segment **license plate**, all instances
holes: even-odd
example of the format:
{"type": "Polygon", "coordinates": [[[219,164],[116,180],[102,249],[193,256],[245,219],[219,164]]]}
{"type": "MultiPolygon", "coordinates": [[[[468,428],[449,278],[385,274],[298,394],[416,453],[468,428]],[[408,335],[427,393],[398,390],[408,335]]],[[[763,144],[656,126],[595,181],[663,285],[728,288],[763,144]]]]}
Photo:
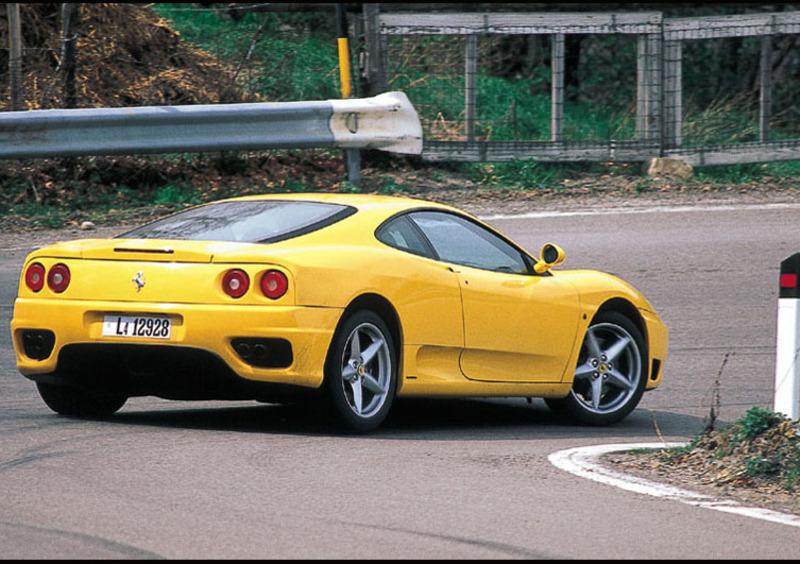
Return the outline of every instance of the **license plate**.
{"type": "Polygon", "coordinates": [[[111,337],[140,338],[169,339],[171,334],[171,318],[160,316],[139,316],[105,315],[103,324],[102,335],[111,337]]]}

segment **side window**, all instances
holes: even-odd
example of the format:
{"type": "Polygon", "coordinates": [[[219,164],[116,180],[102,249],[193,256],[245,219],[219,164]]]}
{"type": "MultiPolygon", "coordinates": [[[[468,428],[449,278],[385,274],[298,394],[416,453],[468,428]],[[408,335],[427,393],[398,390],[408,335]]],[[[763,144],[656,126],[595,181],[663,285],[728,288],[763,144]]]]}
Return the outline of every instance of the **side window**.
{"type": "Polygon", "coordinates": [[[383,225],[377,230],[376,235],[377,239],[386,244],[392,247],[418,255],[430,258],[434,258],[430,245],[425,240],[416,226],[409,220],[407,216],[403,215],[391,220],[383,225]]]}
{"type": "Polygon", "coordinates": [[[430,242],[441,260],[491,271],[526,274],[531,272],[521,252],[509,243],[492,232],[479,225],[457,215],[435,211],[420,211],[410,214],[411,219],[419,227],[430,242]]]}

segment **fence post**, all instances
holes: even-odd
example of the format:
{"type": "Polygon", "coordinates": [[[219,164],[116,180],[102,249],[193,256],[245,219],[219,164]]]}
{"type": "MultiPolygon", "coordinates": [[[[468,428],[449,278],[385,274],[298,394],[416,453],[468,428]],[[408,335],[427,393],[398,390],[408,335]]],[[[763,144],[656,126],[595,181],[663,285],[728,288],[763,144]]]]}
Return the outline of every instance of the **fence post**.
{"type": "Polygon", "coordinates": [[[760,76],[760,113],[759,117],[760,127],[760,141],[765,142],[769,141],[771,137],[770,124],[772,109],[772,64],[771,60],[772,48],[772,35],[767,35],[761,37],[760,76]]]}
{"type": "Polygon", "coordinates": [[[663,86],[662,66],[663,58],[663,38],[661,34],[647,34],[647,53],[648,77],[647,81],[648,93],[647,99],[648,139],[657,139],[663,148],[663,116],[662,112],[663,86]]]}
{"type": "Polygon", "coordinates": [[[386,74],[386,58],[380,31],[380,23],[379,18],[380,12],[379,3],[364,3],[362,7],[364,22],[364,44],[365,49],[363,67],[363,79],[365,83],[365,89],[364,96],[369,97],[376,96],[388,90],[386,74]]]}
{"type": "Polygon", "coordinates": [[[773,411],[787,416],[792,420],[797,420],[800,407],[800,371],[798,371],[798,338],[800,334],[800,253],[796,253],[781,262],[780,272],[776,358],[774,404],[773,411]]]}
{"type": "Polygon", "coordinates": [[[564,74],[565,52],[565,35],[560,33],[552,34],[551,77],[551,135],[550,140],[554,142],[559,142],[563,140],[564,100],[564,74]]]}
{"type": "Polygon", "coordinates": [[[638,140],[657,140],[663,148],[664,142],[664,125],[663,106],[664,92],[663,69],[662,65],[664,54],[663,35],[659,33],[647,33],[639,36],[637,44],[637,112],[636,131],[638,140]]]}
{"type": "Polygon", "coordinates": [[[648,77],[647,48],[647,36],[641,33],[637,38],[637,66],[636,75],[637,79],[636,98],[636,128],[635,135],[637,140],[640,141],[648,139],[648,103],[647,99],[649,91],[647,81],[648,77]]]}
{"type": "Polygon", "coordinates": [[[664,41],[664,61],[663,65],[664,73],[663,87],[664,93],[664,146],[669,149],[680,147],[682,143],[682,45],[680,41],[664,41]]]}
{"type": "Polygon", "coordinates": [[[465,59],[465,133],[466,141],[472,142],[475,138],[475,109],[476,87],[477,61],[477,35],[471,34],[466,36],[465,59]]]}

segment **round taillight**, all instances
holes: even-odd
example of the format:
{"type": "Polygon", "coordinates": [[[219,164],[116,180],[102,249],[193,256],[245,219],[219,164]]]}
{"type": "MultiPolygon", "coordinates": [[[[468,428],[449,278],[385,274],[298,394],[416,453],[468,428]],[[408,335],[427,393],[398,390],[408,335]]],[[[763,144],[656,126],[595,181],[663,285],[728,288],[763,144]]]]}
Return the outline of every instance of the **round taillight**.
{"type": "Polygon", "coordinates": [[[69,285],[70,281],[70,271],[66,265],[60,263],[53,266],[49,271],[47,278],[48,287],[55,293],[61,293],[65,291],[69,285]]]}
{"type": "Polygon", "coordinates": [[[265,296],[271,299],[277,299],[283,296],[288,291],[288,280],[285,274],[277,270],[270,270],[265,272],[261,279],[261,290],[265,296]]]}
{"type": "Polygon", "coordinates": [[[34,292],[38,292],[43,288],[45,281],[45,269],[43,265],[37,262],[30,265],[26,271],[25,276],[25,281],[28,288],[34,292]]]}
{"type": "Polygon", "coordinates": [[[224,292],[231,297],[236,298],[240,298],[248,291],[250,283],[247,273],[239,269],[234,269],[226,272],[223,278],[222,284],[224,292]]]}

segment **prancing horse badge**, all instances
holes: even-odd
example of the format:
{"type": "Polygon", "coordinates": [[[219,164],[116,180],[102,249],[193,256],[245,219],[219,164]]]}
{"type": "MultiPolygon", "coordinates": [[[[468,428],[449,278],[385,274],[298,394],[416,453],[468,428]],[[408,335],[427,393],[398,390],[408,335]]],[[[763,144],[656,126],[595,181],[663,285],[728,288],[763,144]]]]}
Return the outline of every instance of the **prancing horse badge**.
{"type": "Polygon", "coordinates": [[[135,284],[137,288],[137,292],[141,291],[141,289],[145,286],[146,282],[143,271],[138,271],[136,275],[132,280],[135,284]]]}

